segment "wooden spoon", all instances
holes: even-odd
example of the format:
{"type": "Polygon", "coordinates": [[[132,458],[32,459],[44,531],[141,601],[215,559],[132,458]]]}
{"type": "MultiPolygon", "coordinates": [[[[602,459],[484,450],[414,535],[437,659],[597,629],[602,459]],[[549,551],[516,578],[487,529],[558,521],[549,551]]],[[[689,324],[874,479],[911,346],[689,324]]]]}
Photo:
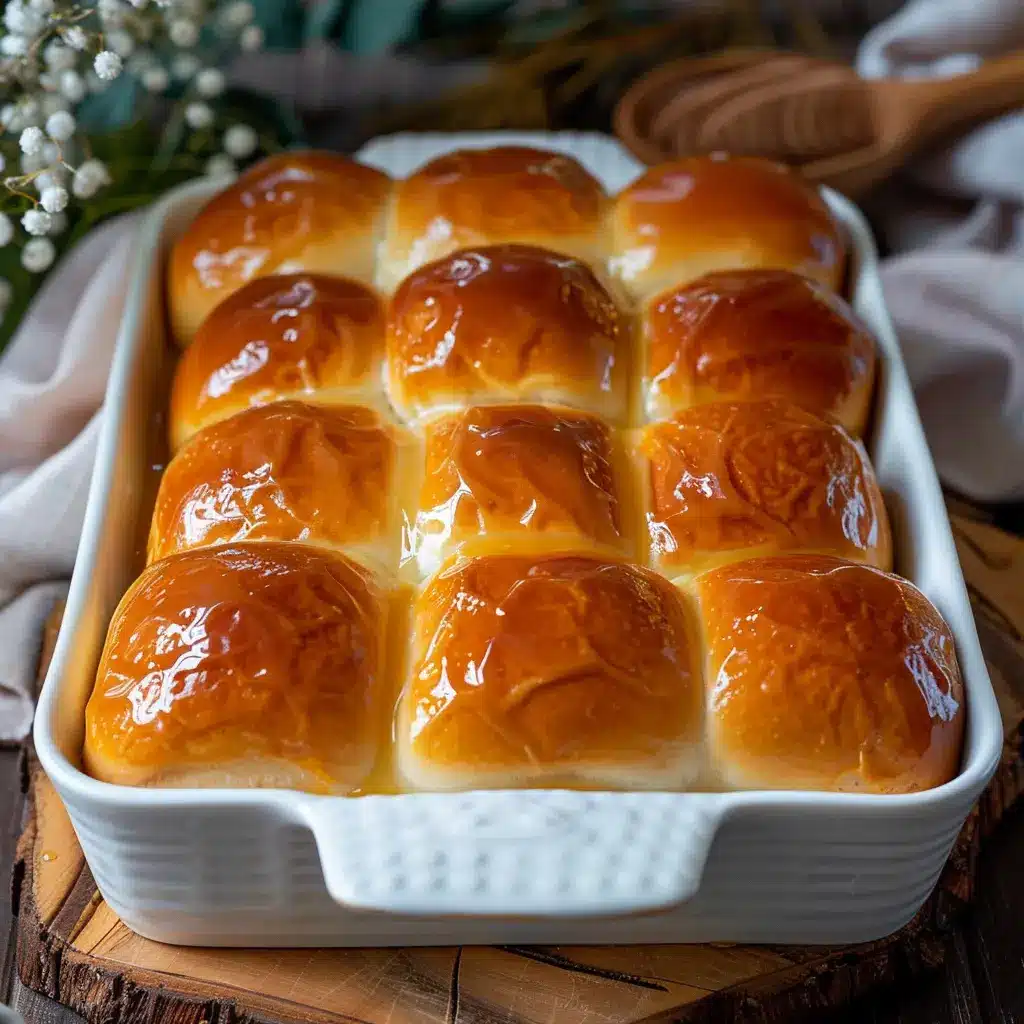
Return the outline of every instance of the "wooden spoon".
{"type": "Polygon", "coordinates": [[[697,138],[697,150],[754,153],[783,159],[798,165],[807,177],[856,195],[885,178],[917,154],[951,134],[1024,105],[1024,52],[988,61],[975,72],[943,80],[861,80],[850,67],[841,74],[816,68],[794,73],[790,80],[771,83],[758,92],[728,95],[704,121],[697,138]]]}
{"type": "MultiPolygon", "coordinates": [[[[651,165],[691,151],[693,127],[676,124],[673,113],[680,101],[713,83],[725,83],[721,95],[733,95],[732,74],[739,76],[741,86],[745,72],[752,71],[756,80],[762,82],[792,74],[797,67],[822,64],[821,59],[761,49],[735,49],[703,57],[685,58],[659,66],[632,85],[617,104],[614,114],[614,128],[617,135],[638,158],[651,165]]],[[[699,101],[702,91],[694,97],[699,101]]]]}

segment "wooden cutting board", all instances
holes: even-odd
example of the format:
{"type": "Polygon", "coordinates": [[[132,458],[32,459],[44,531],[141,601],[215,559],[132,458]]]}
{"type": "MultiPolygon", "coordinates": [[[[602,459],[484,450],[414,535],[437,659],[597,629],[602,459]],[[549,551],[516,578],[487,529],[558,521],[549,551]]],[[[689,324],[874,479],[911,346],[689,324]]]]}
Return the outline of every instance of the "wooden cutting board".
{"type": "MultiPolygon", "coordinates": [[[[642,1021],[729,1021],[817,1019],[817,1014],[879,984],[895,982],[940,961],[949,921],[970,899],[978,847],[1024,788],[1021,727],[1024,720],[1024,540],[998,530],[969,509],[953,508],[955,532],[981,635],[1006,724],[1007,742],[998,774],[963,829],[938,886],[916,919],[899,933],[879,942],[839,948],[784,948],[747,946],[489,947],[363,950],[227,950],[171,947],[140,938],[125,927],[99,896],[66,814],[50,783],[27,755],[25,776],[31,811],[20,842],[13,886],[14,913],[18,915],[18,970],[22,983],[73,1008],[92,1024],[247,1024],[251,1021],[380,1024],[541,1024],[623,1024],[642,1021]]],[[[60,615],[50,623],[42,660],[45,668],[60,615]]]]}

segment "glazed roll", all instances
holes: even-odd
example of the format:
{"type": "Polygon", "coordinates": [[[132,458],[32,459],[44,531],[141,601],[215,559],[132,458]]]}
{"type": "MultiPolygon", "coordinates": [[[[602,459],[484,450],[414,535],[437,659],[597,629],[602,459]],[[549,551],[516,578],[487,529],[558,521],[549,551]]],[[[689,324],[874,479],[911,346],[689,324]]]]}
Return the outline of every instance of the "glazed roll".
{"type": "Polygon", "coordinates": [[[418,450],[406,432],[371,409],[359,406],[321,407],[293,401],[285,401],[250,409],[200,430],[171,460],[161,479],[149,535],[148,558],[150,562],[187,550],[242,541],[292,541],[333,548],[379,571],[394,573],[399,565],[404,491],[416,477],[418,450]]]}
{"type": "Polygon", "coordinates": [[[462,559],[429,581],[414,605],[411,664],[397,719],[396,758],[403,781],[414,790],[576,785],[627,788],[681,788],[694,779],[700,767],[703,712],[697,632],[681,594],[662,578],[639,567],[595,558],[565,555],[534,558],[510,555],[462,559]]]}
{"type": "Polygon", "coordinates": [[[311,272],[346,276],[372,285],[376,268],[376,249],[381,237],[392,180],[380,172],[339,155],[316,152],[285,152],[257,163],[242,174],[234,184],[208,201],[171,249],[168,270],[168,301],[173,334],[180,345],[188,345],[204,317],[222,300],[252,279],[278,273],[311,272]]]}
{"type": "Polygon", "coordinates": [[[707,739],[710,764],[721,783],[732,789],[799,789],[871,793],[907,793],[931,788],[949,781],[958,772],[964,729],[964,692],[950,630],[934,607],[911,583],[870,567],[816,555],[746,561],[699,576],[695,586],[707,647],[707,739]]]}
{"type": "Polygon", "coordinates": [[[469,404],[521,401],[565,404],[620,421],[626,416],[628,397],[627,362],[632,339],[629,327],[613,300],[593,272],[580,260],[543,249],[515,244],[464,249],[415,271],[403,281],[390,301],[387,329],[388,379],[391,398],[399,412],[414,421],[469,404]]]}
{"type": "Polygon", "coordinates": [[[170,403],[170,438],[175,450],[199,429],[247,408],[289,397],[336,403],[383,404],[384,307],[369,287],[349,279],[310,274],[262,277],[240,288],[217,306],[202,323],[188,349],[183,353],[175,372],[170,403]]]}
{"type": "Polygon", "coordinates": [[[684,284],[712,271],[745,268],[786,269],[802,273],[837,291],[842,284],[847,250],[841,230],[816,188],[786,166],[751,157],[695,156],[653,167],[616,197],[612,222],[612,271],[636,299],[647,299],[670,287],[684,284]]]}
{"type": "Polygon", "coordinates": [[[521,146],[451,152],[433,160],[396,185],[379,273],[380,286],[389,291],[411,272],[460,248],[512,242],[537,245],[572,255],[595,266],[603,265],[605,257],[604,221],[608,202],[602,186],[574,158],[521,146]]]}
{"type": "Polygon", "coordinates": [[[616,435],[604,421],[591,415],[556,406],[524,405],[476,406],[432,420],[425,428],[426,468],[413,520],[414,551],[422,574],[434,573],[452,553],[513,548],[532,550],[633,549],[627,471],[616,435]]]}
{"type": "Polygon", "coordinates": [[[114,614],[87,709],[83,759],[87,771],[101,781],[127,785],[164,786],[286,787],[325,793],[349,793],[366,781],[386,733],[387,683],[383,675],[388,603],[373,576],[341,555],[298,544],[268,543],[232,545],[186,552],[150,565],[127,592],[114,614]]]}
{"type": "Polygon", "coordinates": [[[650,302],[643,317],[643,405],[648,418],[657,419],[706,401],[782,398],[840,422],[856,437],[864,432],[871,406],[876,360],[874,339],[844,300],[811,279],[788,271],[742,270],[712,273],[661,294],[650,302]]]}
{"type": "Polygon", "coordinates": [[[787,552],[818,552],[863,562],[888,570],[892,564],[891,532],[885,507],[867,452],[841,426],[825,421],[787,402],[767,400],[745,403],[712,403],[691,408],[645,428],[638,444],[647,487],[646,510],[649,555],[653,566],[671,576],[693,575],[724,562],[787,552]]]}

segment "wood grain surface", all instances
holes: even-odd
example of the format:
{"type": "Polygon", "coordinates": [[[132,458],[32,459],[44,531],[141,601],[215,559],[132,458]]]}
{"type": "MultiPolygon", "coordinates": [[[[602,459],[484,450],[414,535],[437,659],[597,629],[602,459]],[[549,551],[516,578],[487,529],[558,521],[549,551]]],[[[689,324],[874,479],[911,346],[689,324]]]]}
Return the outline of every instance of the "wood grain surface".
{"type": "MultiPolygon", "coordinates": [[[[954,976],[971,978],[971,951],[954,926],[975,895],[982,844],[1024,788],[1021,736],[1024,699],[1024,542],[974,515],[955,514],[955,531],[983,642],[1007,728],[1007,743],[1000,771],[961,834],[935,893],[909,927],[881,942],[836,949],[733,946],[548,947],[483,947],[369,950],[205,950],[167,946],[142,939],[126,928],[100,898],[60,801],[41,771],[27,770],[31,811],[18,845],[13,902],[18,919],[17,968],[21,984],[71,1008],[92,1024],[211,1024],[271,1022],[458,1022],[464,1024],[567,1022],[817,1020],[825,1009],[852,1004],[850,1021],[888,1019],[854,1001],[865,993],[892,982],[909,987],[923,970],[944,962],[954,976]]],[[[934,1021],[1003,1019],[987,1015],[986,1007],[999,1007],[996,982],[986,985],[983,971],[978,984],[961,985],[963,999],[951,1001],[951,989],[937,993],[934,1021]]],[[[1013,897],[988,884],[974,912],[995,914],[1000,901],[1013,897]]]]}

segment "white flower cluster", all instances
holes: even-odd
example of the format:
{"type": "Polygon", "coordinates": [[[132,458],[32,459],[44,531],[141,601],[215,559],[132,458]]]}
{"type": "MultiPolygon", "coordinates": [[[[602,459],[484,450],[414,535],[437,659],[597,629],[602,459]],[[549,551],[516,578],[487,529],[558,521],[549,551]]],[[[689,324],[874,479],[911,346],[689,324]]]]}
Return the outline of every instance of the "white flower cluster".
{"type": "MultiPolygon", "coordinates": [[[[232,174],[236,162],[254,154],[260,142],[251,126],[221,123],[215,104],[226,88],[225,74],[204,53],[224,54],[229,45],[248,53],[263,46],[263,31],[253,23],[254,9],[250,0],[7,0],[3,6],[0,46],[0,172],[6,191],[0,189],[0,209],[17,205],[19,213],[0,212],[0,248],[21,241],[21,264],[32,273],[44,273],[57,255],[52,239],[67,228],[66,210],[73,199],[87,202],[112,182],[108,167],[90,155],[88,142],[76,119],[76,106],[123,75],[133,76],[149,94],[164,94],[174,83],[182,91],[180,114],[188,128],[219,144],[221,151],[208,161],[207,174],[232,174]]],[[[11,284],[0,278],[0,320],[12,300],[11,284]]]]}

